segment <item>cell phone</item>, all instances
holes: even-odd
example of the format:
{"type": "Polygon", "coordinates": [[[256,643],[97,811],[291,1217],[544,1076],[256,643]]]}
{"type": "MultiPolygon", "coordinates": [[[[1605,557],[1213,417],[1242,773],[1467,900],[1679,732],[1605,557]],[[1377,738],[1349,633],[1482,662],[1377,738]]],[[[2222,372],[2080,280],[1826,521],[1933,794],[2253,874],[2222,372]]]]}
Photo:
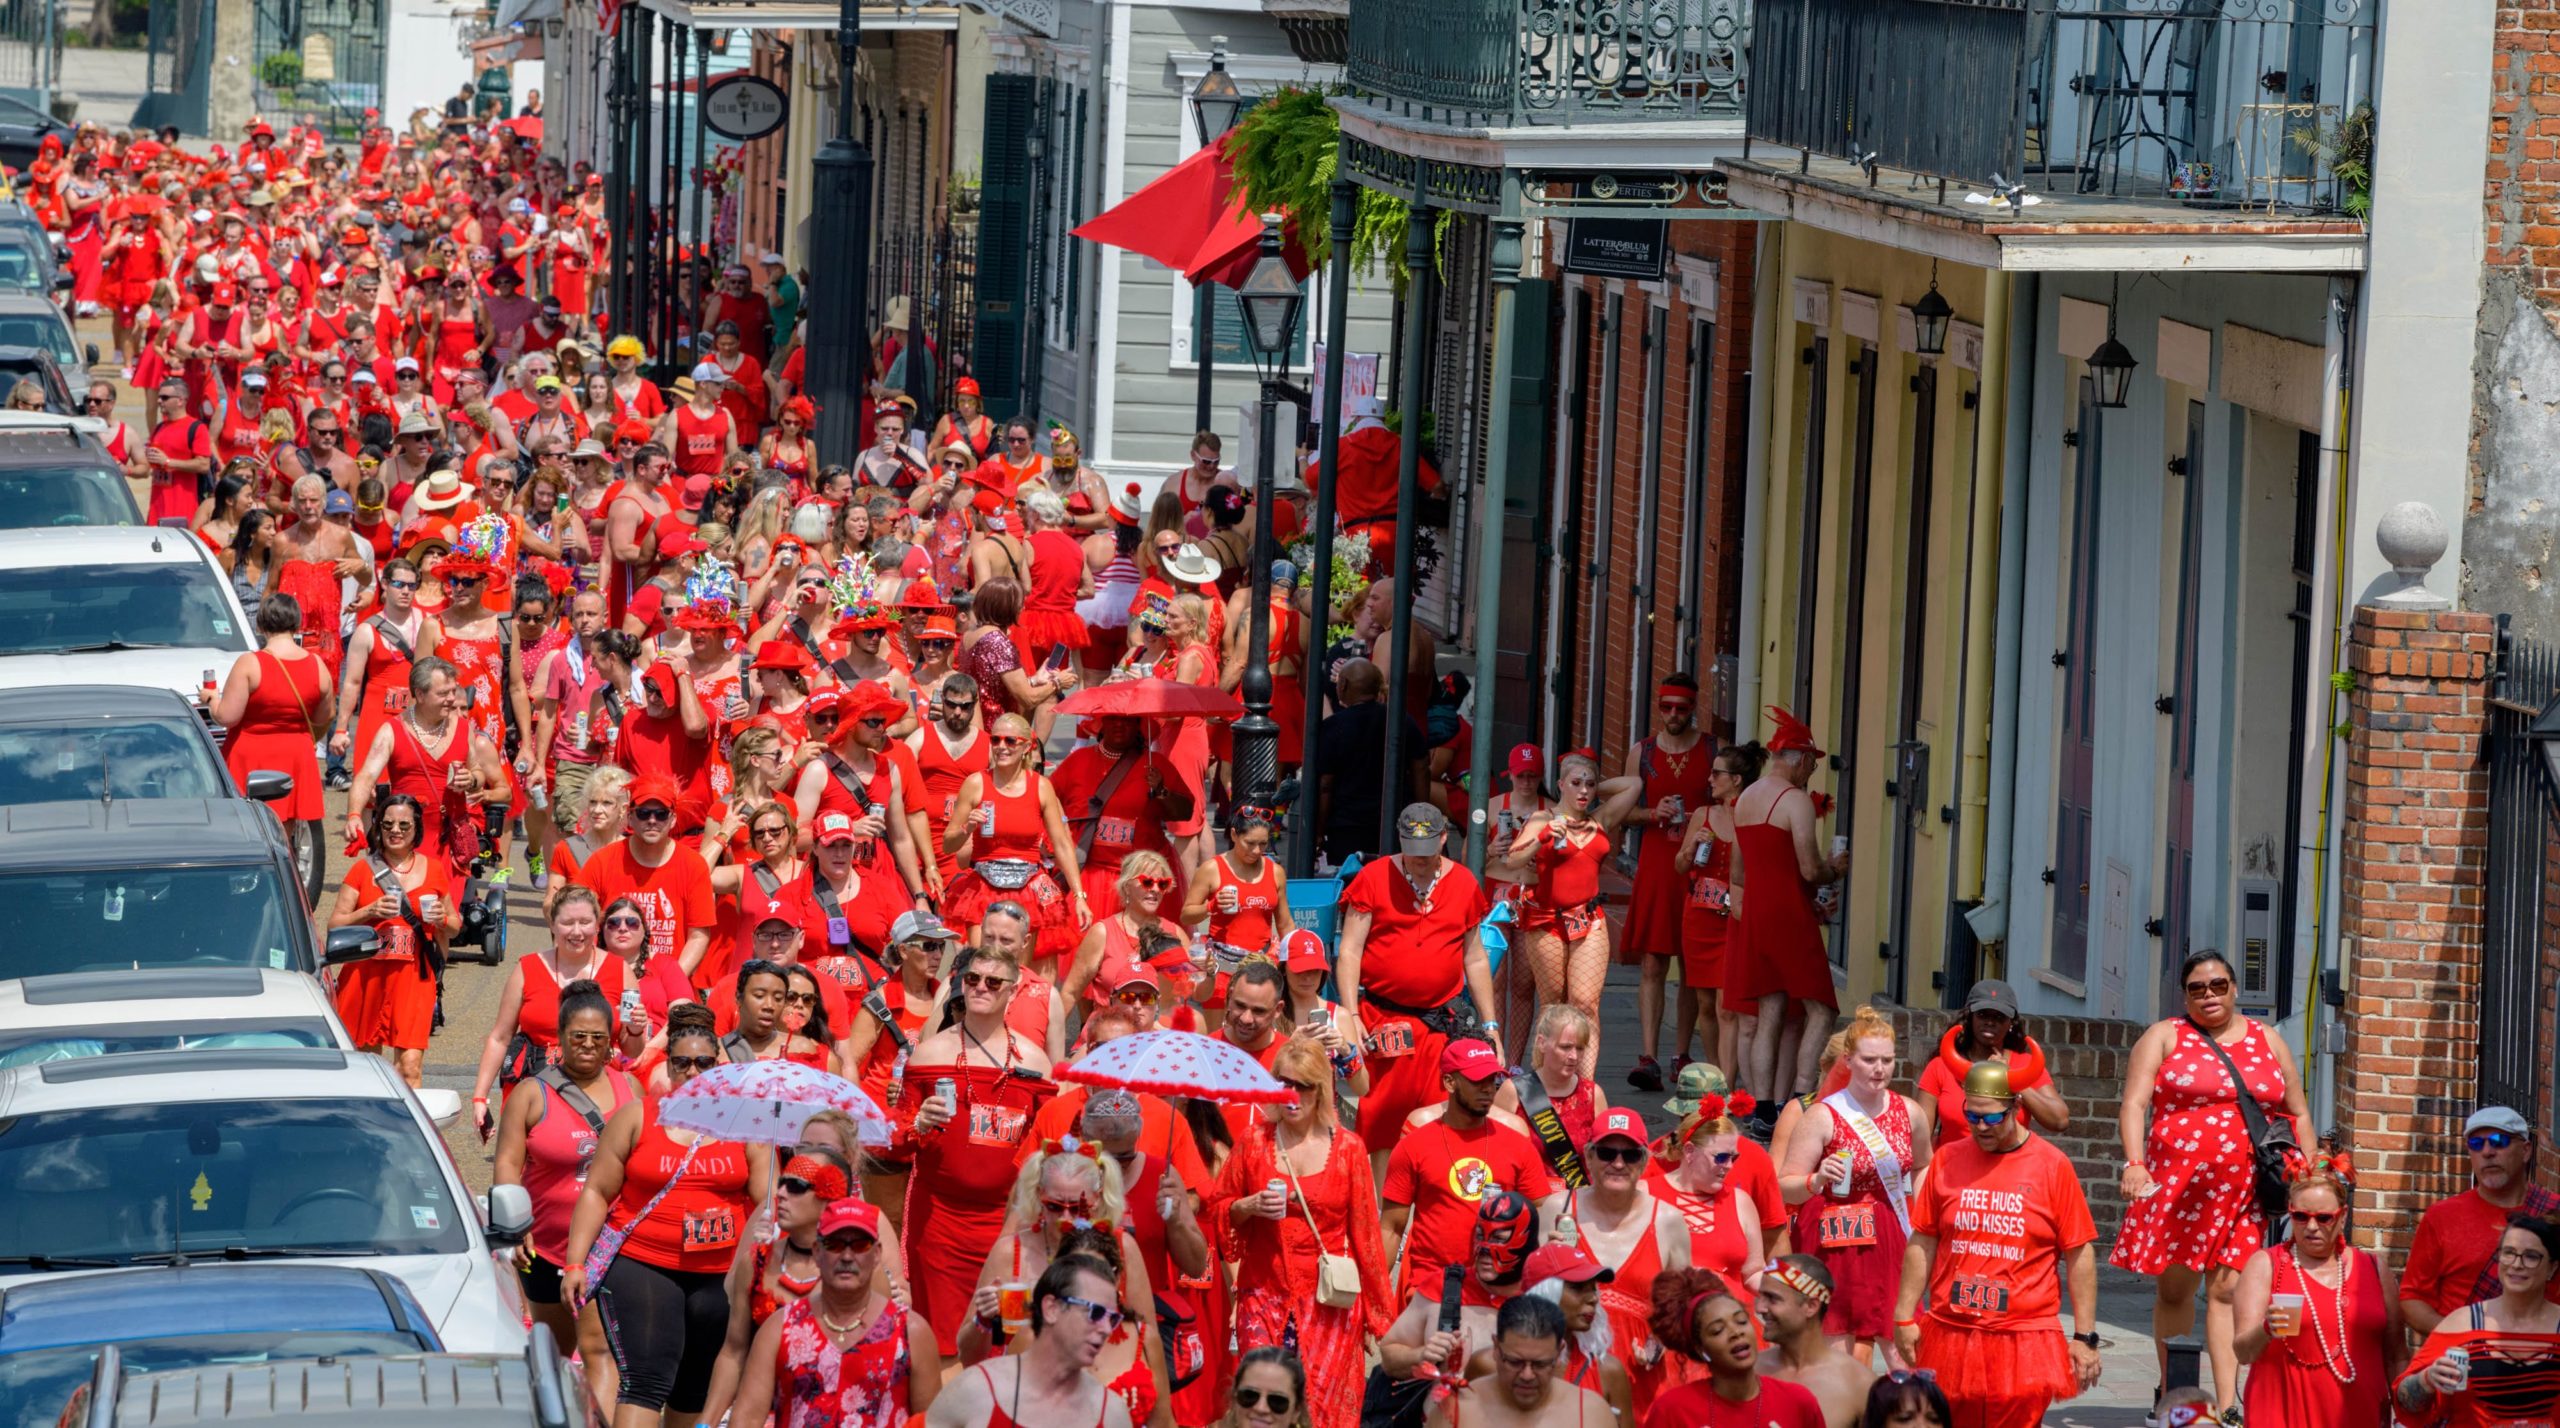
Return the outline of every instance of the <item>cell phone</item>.
{"type": "Polygon", "coordinates": [[[1043,669],[1049,671],[1058,671],[1067,668],[1070,651],[1066,645],[1062,644],[1053,648],[1043,665],[1043,669]]]}

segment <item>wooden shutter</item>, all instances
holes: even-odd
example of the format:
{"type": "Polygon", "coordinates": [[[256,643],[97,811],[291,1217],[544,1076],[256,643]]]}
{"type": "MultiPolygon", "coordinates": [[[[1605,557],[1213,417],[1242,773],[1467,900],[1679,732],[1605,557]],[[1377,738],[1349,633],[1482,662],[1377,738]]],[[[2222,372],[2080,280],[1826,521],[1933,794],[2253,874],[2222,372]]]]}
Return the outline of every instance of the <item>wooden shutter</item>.
{"type": "Polygon", "coordinates": [[[991,74],[986,81],[982,160],[983,170],[977,256],[977,322],[972,349],[972,370],[982,389],[985,410],[1002,418],[1022,408],[1021,363],[1028,277],[1031,188],[1028,142],[1036,119],[1036,80],[1027,75],[991,74]]]}

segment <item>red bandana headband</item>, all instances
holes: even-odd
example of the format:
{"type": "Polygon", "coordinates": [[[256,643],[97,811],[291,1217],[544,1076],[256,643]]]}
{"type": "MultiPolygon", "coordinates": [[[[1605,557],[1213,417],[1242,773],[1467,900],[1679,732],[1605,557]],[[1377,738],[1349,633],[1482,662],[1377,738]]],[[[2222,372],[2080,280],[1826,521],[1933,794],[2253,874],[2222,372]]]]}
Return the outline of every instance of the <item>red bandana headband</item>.
{"type": "Polygon", "coordinates": [[[1832,1292],[1799,1267],[1781,1260],[1769,1264],[1766,1273],[1805,1297],[1808,1302],[1818,1307],[1827,1305],[1833,1297],[1832,1292]]]}
{"type": "Polygon", "coordinates": [[[1694,705],[1697,698],[1697,690],[1685,685],[1666,681],[1657,686],[1657,700],[1669,699],[1678,700],[1694,705]]]}

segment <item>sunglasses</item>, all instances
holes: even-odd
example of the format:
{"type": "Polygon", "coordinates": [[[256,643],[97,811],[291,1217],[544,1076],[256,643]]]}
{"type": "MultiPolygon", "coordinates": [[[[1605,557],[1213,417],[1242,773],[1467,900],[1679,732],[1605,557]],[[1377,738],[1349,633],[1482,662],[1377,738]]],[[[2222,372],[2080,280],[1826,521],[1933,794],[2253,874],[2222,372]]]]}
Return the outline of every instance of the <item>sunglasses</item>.
{"type": "Polygon", "coordinates": [[[635,916],[620,915],[605,918],[602,924],[606,929],[627,930],[641,929],[646,927],[644,919],[635,916]]]}
{"type": "Polygon", "coordinates": [[[1083,1215],[1088,1216],[1092,1214],[1094,1206],[1090,1199],[1081,1199],[1070,1201],[1054,1200],[1044,1196],[1039,1199],[1040,1208],[1046,1213],[1057,1216],[1083,1215]]]}
{"type": "Polygon", "coordinates": [[[2189,996],[2226,995],[2233,990],[2233,981],[2227,977],[2219,977],[2206,980],[2184,984],[2184,991],[2189,996]]]}
{"type": "Polygon", "coordinates": [[[1283,1077],[1274,1077],[1282,1085],[1301,1097],[1312,1095],[1316,1088],[1307,1083],[1283,1077]]]}
{"type": "Polygon", "coordinates": [[[877,1240],[858,1231],[840,1231],[835,1234],[823,1237],[820,1242],[822,1248],[834,1254],[849,1255],[867,1252],[876,1246],[877,1240]]]}
{"type": "Polygon", "coordinates": [[[969,470],[970,466],[963,462],[945,462],[941,464],[943,470],[957,473],[969,470]]]}
{"type": "Polygon", "coordinates": [[[1174,880],[1169,877],[1149,875],[1139,875],[1135,880],[1137,886],[1143,890],[1155,892],[1169,891],[1174,885],[1174,880]]]}
{"type": "Polygon", "coordinates": [[[811,1183],[800,1177],[784,1175],[778,1178],[776,1183],[779,1190],[795,1195],[807,1195],[813,1193],[814,1189],[811,1183]]]}
{"type": "Polygon", "coordinates": [[[2315,1212],[2296,1209],[2290,1212],[2291,1218],[2298,1224],[2305,1224],[2318,1228],[2325,1228],[2336,1223],[2343,1218],[2345,1211],[2315,1212]]]}
{"type": "Polygon", "coordinates": [[[1630,1145],[1591,1146],[1583,1153],[1590,1159],[1601,1164],[1634,1165],[1642,1163],[1648,1153],[1644,1147],[1630,1145]]]}
{"type": "Polygon", "coordinates": [[[961,975],[960,981],[964,989],[975,991],[997,991],[1008,987],[1013,984],[1011,978],[999,975],[992,976],[973,972],[966,972],[961,975]]]}
{"type": "Polygon", "coordinates": [[[386,833],[406,833],[416,831],[419,825],[415,820],[385,820],[378,825],[379,831],[386,833]]]}
{"type": "Polygon", "coordinates": [[[111,395],[102,396],[97,395],[92,395],[84,398],[84,405],[112,405],[115,398],[111,395]]]}
{"type": "Polygon", "coordinates": [[[673,811],[662,806],[653,806],[633,809],[629,815],[632,821],[644,823],[671,822],[674,816],[673,811]]]}
{"type": "Polygon", "coordinates": [[[759,827],[750,830],[750,838],[761,839],[786,835],[791,831],[788,825],[759,827]]]}
{"type": "Polygon", "coordinates": [[[1254,1388],[1239,1386],[1234,1391],[1233,1397],[1239,1407],[1249,1411],[1262,1407],[1267,1404],[1269,1412],[1276,1416],[1286,1417],[1294,1407],[1295,1401],[1291,1394],[1275,1392],[1269,1393],[1254,1388]]]}
{"type": "MultiPolygon", "coordinates": [[[[1019,736],[992,736],[990,742],[992,747],[1000,749],[1029,747],[1033,742],[1031,738],[1019,736]]],[[[950,706],[956,708],[961,706],[950,706]]]]}
{"type": "Polygon", "coordinates": [[[1962,1113],[1969,1125],[1979,1128],[1989,1128],[2002,1124],[2011,1118],[2012,1112],[1978,1113],[1967,1109],[1962,1113]]]}
{"type": "Polygon", "coordinates": [[[1139,1005],[1156,1003],[1160,998],[1160,992],[1156,988],[1139,987],[1116,991],[1113,995],[1113,1000],[1120,1005],[1139,1005]]]}
{"type": "Polygon", "coordinates": [[[706,1071],[720,1064],[720,1057],[715,1054],[696,1057],[686,1057],[670,1055],[665,1058],[665,1064],[672,1070],[686,1071],[696,1073],[706,1071]]]}
{"type": "Polygon", "coordinates": [[[562,1037],[564,1043],[572,1045],[602,1045],[609,1044],[611,1037],[609,1033],[601,1032],[581,1032],[567,1034],[562,1037]]]}
{"type": "Polygon", "coordinates": [[[2513,1133],[2500,1130],[2486,1130],[2470,1133],[2466,1138],[2466,1144],[2470,1150],[2475,1152],[2494,1149],[2503,1150],[2516,1143],[2519,1138],[2513,1133]]]}
{"type": "Polygon", "coordinates": [[[1121,1310],[1075,1296],[1060,1296],[1060,1302],[1072,1308],[1081,1308],[1091,1324],[1113,1330],[1120,1326],[1125,1317],[1121,1310]]]}
{"type": "Polygon", "coordinates": [[[884,717],[866,717],[858,721],[863,727],[875,729],[885,729],[889,721],[884,717]]]}

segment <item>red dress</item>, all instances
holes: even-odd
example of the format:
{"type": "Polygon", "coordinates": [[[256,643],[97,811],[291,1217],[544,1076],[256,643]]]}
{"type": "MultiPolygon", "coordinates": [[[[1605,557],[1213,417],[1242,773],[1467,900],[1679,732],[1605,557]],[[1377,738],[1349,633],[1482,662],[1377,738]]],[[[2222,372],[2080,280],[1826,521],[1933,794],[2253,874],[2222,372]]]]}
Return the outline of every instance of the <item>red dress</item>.
{"type": "Polygon", "coordinates": [[[1553,932],[1569,943],[1582,941],[1604,918],[1600,897],[1600,873],[1612,847],[1606,834],[1594,829],[1586,840],[1559,849],[1556,836],[1562,825],[1552,823],[1530,856],[1538,874],[1535,890],[1519,904],[1519,924],[1525,929],[1553,932]]]}
{"type": "MultiPolygon", "coordinates": [[[[507,651],[498,634],[469,640],[447,631],[440,642],[438,655],[454,666],[456,680],[465,692],[465,707],[459,717],[494,748],[503,749],[508,679],[506,665],[507,651]]],[[[517,780],[511,765],[506,772],[511,789],[517,780]]]]}
{"type": "MultiPolygon", "coordinates": [[[[371,747],[373,737],[383,724],[408,707],[410,693],[408,685],[415,651],[415,640],[409,641],[409,653],[403,653],[386,633],[387,615],[373,616],[373,647],[366,664],[351,750],[360,761],[371,747]]],[[[427,621],[420,617],[418,634],[424,634],[427,621]]]]}
{"type": "MultiPolygon", "coordinates": [[[[1663,1270],[1658,1247],[1658,1228],[1665,1206],[1654,1196],[1646,1227],[1620,1264],[1609,1266],[1615,1273],[1600,1289],[1600,1308],[1607,1318],[1616,1351],[1629,1376],[1632,1412],[1642,1421],[1656,1394],[1677,1380],[1674,1356],[1666,1354],[1650,1369],[1640,1367],[1638,1361],[1642,1347],[1654,1341],[1650,1323],[1653,1282],[1663,1270]]],[[[1581,1220],[1578,1204],[1581,1191],[1575,1190],[1567,1204],[1581,1220]]],[[[1586,1240],[1585,1249],[1598,1256],[1586,1240]]]]}
{"type": "Polygon", "coordinates": [[[864,1337],[840,1351],[820,1325],[816,1308],[804,1298],[782,1309],[783,1328],[775,1350],[773,1428],[895,1428],[909,1420],[908,1394],[911,1366],[906,1314],[893,1302],[882,1300],[864,1337]]]}
{"type": "Polygon", "coordinates": [[[1724,966],[1726,1005],[1741,1011],[1768,994],[1784,993],[1788,998],[1837,1008],[1823,936],[1823,923],[1799,869],[1793,835],[1782,826],[1763,823],[1736,826],[1736,847],[1742,863],[1746,890],[1724,966]]]}
{"type": "Polygon", "coordinates": [[[1013,1075],[1008,1067],[909,1064],[901,1090],[900,1122],[911,1127],[915,1108],[934,1093],[936,1079],[955,1081],[961,1109],[955,1120],[925,1136],[908,1135],[915,1147],[914,1170],[907,1187],[903,1235],[915,1308],[932,1327],[943,1355],[957,1354],[956,1336],[987,1255],[1003,1231],[1009,1194],[1017,1173],[1017,1150],[1039,1108],[1057,1089],[1045,1077],[1013,1075]]]}
{"type": "Polygon", "coordinates": [[[1706,862],[1688,869],[1688,885],[1683,907],[1681,931],[1682,983],[1689,988],[1721,991],[1726,983],[1727,949],[1732,929],[1730,884],[1733,844],[1715,838],[1710,829],[1705,836],[1706,862]]]}
{"type": "Polygon", "coordinates": [[[324,667],[316,658],[304,657],[287,662],[262,649],[256,653],[260,675],[259,684],[249,695],[241,724],[231,732],[225,747],[225,762],[242,794],[247,794],[247,776],[253,769],[287,773],[294,785],[285,796],[268,802],[271,810],[282,820],[318,820],[325,816],[322,782],[311,727],[327,688],[324,667]]]}
{"type": "MultiPolygon", "coordinates": [[[[1647,956],[1677,956],[1681,949],[1681,915],[1686,884],[1685,871],[1675,866],[1680,838],[1672,835],[1643,837],[1623,930],[1613,954],[1613,961],[1635,963],[1647,956]]],[[[1688,810],[1703,805],[1710,799],[1709,776],[1715,752],[1714,741],[1702,734],[1688,751],[1676,753],[1662,749],[1653,737],[1638,742],[1630,757],[1642,782],[1642,800],[1646,806],[1658,809],[1668,800],[1679,800],[1677,816],[1657,833],[1684,826],[1688,810]]]]}
{"type": "Polygon", "coordinates": [[[1889,1096],[1883,1115],[1872,1123],[1892,1155],[1894,1187],[1890,1190],[1866,1141],[1851,1126],[1849,1117],[1858,1113],[1845,1089],[1821,1101],[1832,1113],[1833,1127],[1821,1156],[1848,1151],[1852,1167],[1850,1193],[1840,1198],[1821,1188],[1796,1210],[1792,1243],[1801,1251],[1817,1255],[1832,1275],[1836,1292],[1825,1314],[1825,1330],[1836,1337],[1881,1338],[1890,1333],[1908,1232],[1904,1211],[1897,1209],[1902,1182],[1914,1161],[1913,1129],[1908,1100],[1897,1093],[1889,1096]]]}
{"type": "MultiPolygon", "coordinates": [[[[371,923],[381,942],[380,952],[336,970],[334,1002],[339,1016],[358,1047],[384,1046],[421,1052],[428,1047],[436,1001],[436,980],[428,963],[421,957],[416,932],[403,917],[371,923]]],[[[420,902],[428,893],[450,900],[452,884],[439,860],[421,855],[414,859],[404,882],[404,900],[428,927],[420,902]]],[[[384,892],[368,859],[358,858],[349,867],[344,884],[356,891],[358,906],[370,905],[384,892]]]]}
{"type": "Polygon", "coordinates": [[[334,561],[290,559],[281,562],[276,592],[294,597],[302,613],[302,641],[306,651],[320,657],[327,664],[333,685],[340,670],[342,649],[340,633],[341,579],[334,561]]]}
{"type": "Polygon", "coordinates": [[[1034,955],[1070,959],[1084,931],[1056,874],[1045,863],[1046,823],[1041,810],[1041,794],[1047,785],[1042,774],[1025,773],[1021,792],[1008,795],[998,790],[994,773],[982,778],[982,793],[970,837],[973,865],[952,879],[942,900],[942,915],[951,926],[965,932],[978,926],[989,903],[1008,899],[1019,903],[1031,913],[1036,939],[1034,955]],[[982,874],[979,866],[991,862],[1031,865],[1027,880],[1014,887],[1001,887],[982,874]]]}
{"type": "Polygon", "coordinates": [[[1054,646],[1083,649],[1090,643],[1090,632],[1077,612],[1077,593],[1085,568],[1085,557],[1079,542],[1057,530],[1042,530],[1030,534],[1030,585],[1013,632],[1015,641],[1033,666],[1043,664],[1054,646]]]}
{"type": "Polygon", "coordinates": [[[2297,1331],[2291,1338],[2272,1338],[2248,1371],[2242,1394],[2243,1413],[2251,1421],[2270,1424],[2322,1425],[2326,1428],[2379,1428],[2388,1421],[2385,1335],[2390,1332],[2379,1273],[2371,1256],[2349,1246],[2340,1252],[2350,1261],[2341,1287],[2334,1291],[2303,1273],[2288,1247],[2258,1251],[2272,1260],[2271,1292],[2301,1297],[2297,1331]]]}
{"type": "MultiPolygon", "coordinates": [[[[2263,1218],[2255,1202],[2253,1154],[2231,1079],[2192,1022],[2174,1022],[2175,1041],[2155,1075],[2145,1159],[2156,1190],[2129,1203],[2109,1263],[2152,1276],[2171,1263],[2195,1269],[2240,1268],[2263,1243],[2263,1218]]],[[[2262,1025],[2250,1021],[2240,1042],[2223,1047],[2268,1118],[2285,1117],[2286,1083],[2262,1025]]]]}
{"type": "MultiPolygon", "coordinates": [[[[1280,1344],[1293,1328],[1308,1383],[1337,1385],[1337,1391],[1311,1393],[1305,1406],[1314,1428],[1357,1428],[1363,1353],[1367,1337],[1383,1334],[1395,1318],[1367,1146],[1349,1129],[1335,1129],[1325,1165],[1317,1174],[1298,1176],[1287,1216],[1276,1221],[1258,1216],[1235,1228],[1234,1345],[1239,1353],[1280,1344]],[[1358,1265],[1360,1300],[1347,1307],[1323,1306],[1317,1299],[1319,1254],[1347,1256],[1358,1265]]],[[[1237,1144],[1222,1168],[1204,1220],[1232,1225],[1228,1207],[1280,1177],[1271,1124],[1260,1120],[1237,1144]]]]}
{"type": "Polygon", "coordinates": [[[982,720],[968,744],[957,754],[952,754],[936,726],[923,729],[916,754],[922,784],[920,794],[933,846],[932,851],[947,886],[959,873],[956,855],[944,850],[941,839],[954,809],[958,789],[970,774],[986,772],[990,765],[990,735],[982,720]]]}
{"type": "Polygon", "coordinates": [[[479,832],[467,796],[448,787],[448,769],[469,766],[469,729],[459,718],[448,722],[443,751],[431,752],[406,714],[392,721],[394,739],[383,782],[389,790],[416,797],[425,813],[420,839],[421,851],[443,859],[450,870],[461,872],[479,847],[479,832]]]}

